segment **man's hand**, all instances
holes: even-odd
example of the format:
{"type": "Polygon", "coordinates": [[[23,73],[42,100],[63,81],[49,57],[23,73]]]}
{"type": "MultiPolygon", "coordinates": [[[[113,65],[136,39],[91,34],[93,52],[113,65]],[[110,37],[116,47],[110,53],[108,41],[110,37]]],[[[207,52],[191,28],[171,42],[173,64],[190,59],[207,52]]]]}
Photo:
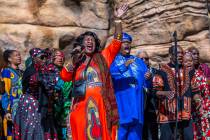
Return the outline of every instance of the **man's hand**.
{"type": "Polygon", "coordinates": [[[134,59],[130,59],[126,61],[125,65],[126,67],[134,62],[134,59]]]}
{"type": "Polygon", "coordinates": [[[128,4],[127,3],[125,4],[126,3],[122,4],[117,8],[116,8],[114,12],[114,16],[118,19],[121,19],[123,15],[127,12],[128,8],[128,4]]]}
{"type": "Polygon", "coordinates": [[[146,79],[147,80],[151,78],[152,77],[152,73],[148,71],[149,72],[146,72],[144,76],[146,79]]]}

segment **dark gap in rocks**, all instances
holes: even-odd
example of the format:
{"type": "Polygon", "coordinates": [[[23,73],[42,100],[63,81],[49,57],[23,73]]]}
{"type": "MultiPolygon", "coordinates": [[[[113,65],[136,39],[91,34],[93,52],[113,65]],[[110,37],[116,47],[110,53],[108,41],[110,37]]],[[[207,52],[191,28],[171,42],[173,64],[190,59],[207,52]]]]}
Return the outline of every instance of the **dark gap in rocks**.
{"type": "Polygon", "coordinates": [[[81,1],[83,0],[64,0],[64,2],[63,0],[64,6],[68,7],[73,13],[75,13],[80,14],[82,12],[82,8],[81,1]]]}
{"type": "Polygon", "coordinates": [[[70,46],[73,42],[75,38],[74,36],[68,34],[61,36],[59,39],[59,49],[63,50],[69,48],[69,44],[70,46]]]}

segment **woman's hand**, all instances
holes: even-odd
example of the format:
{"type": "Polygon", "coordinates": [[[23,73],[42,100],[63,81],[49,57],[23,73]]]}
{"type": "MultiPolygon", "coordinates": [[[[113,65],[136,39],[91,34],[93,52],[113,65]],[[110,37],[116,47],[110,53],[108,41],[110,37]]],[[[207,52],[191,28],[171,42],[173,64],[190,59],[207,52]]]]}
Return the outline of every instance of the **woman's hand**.
{"type": "Polygon", "coordinates": [[[78,46],[74,48],[71,52],[70,58],[67,60],[64,66],[65,66],[67,70],[73,70],[76,66],[80,65],[80,63],[84,61],[85,57],[85,51],[81,45],[76,45],[78,46]]]}
{"type": "Polygon", "coordinates": [[[114,12],[114,15],[116,19],[115,22],[115,39],[121,40],[122,36],[122,24],[120,19],[121,19],[123,15],[127,12],[128,8],[128,4],[121,4],[118,9],[117,7],[114,12]]]}
{"type": "Polygon", "coordinates": [[[121,19],[123,15],[127,12],[128,8],[128,4],[126,3],[121,4],[118,8],[115,9],[114,14],[115,18],[120,19],[121,19]]]}

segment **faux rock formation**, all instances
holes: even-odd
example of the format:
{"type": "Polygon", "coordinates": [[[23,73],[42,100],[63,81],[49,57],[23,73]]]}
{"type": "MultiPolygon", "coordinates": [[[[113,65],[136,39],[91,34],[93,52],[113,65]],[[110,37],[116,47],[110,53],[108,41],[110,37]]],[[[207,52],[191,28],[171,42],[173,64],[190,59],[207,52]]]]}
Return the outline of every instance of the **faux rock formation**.
{"type": "MultiPolygon", "coordinates": [[[[69,42],[71,45],[75,37],[87,30],[93,31],[97,33],[104,44],[109,36],[113,34],[113,16],[110,14],[113,8],[113,4],[118,4],[121,0],[20,0],[0,0],[0,46],[2,50],[7,48],[20,50],[24,61],[28,54],[29,49],[33,47],[42,47],[40,48],[53,47],[58,48],[60,39],[67,36],[69,37],[69,42]]],[[[152,59],[152,64],[168,61],[168,48],[171,44],[173,31],[177,30],[179,44],[185,48],[193,46],[199,48],[201,55],[202,61],[210,63],[210,54],[209,21],[206,0],[155,0],[151,1],[141,0],[128,0],[129,6],[129,10],[123,19],[123,29],[134,37],[132,54],[140,50],[147,50],[152,59]]],[[[68,50],[64,52],[68,54],[68,50]]]]}
{"type": "Polygon", "coordinates": [[[178,43],[185,49],[193,46],[198,48],[200,50],[201,56],[202,61],[206,62],[210,62],[210,47],[209,24],[209,20],[206,0],[157,0],[153,1],[137,0],[130,0],[129,3],[130,8],[128,13],[124,19],[124,28],[128,33],[132,34],[134,39],[133,44],[134,48],[133,53],[139,50],[146,50],[152,58],[153,62],[162,62],[167,60],[168,52],[168,47],[170,46],[173,39],[172,36],[173,32],[176,30],[178,34],[178,43]]]}
{"type": "Polygon", "coordinates": [[[97,0],[93,1],[85,0],[20,0],[22,1],[16,0],[0,0],[0,45],[2,50],[9,49],[18,49],[21,53],[24,61],[27,58],[28,52],[30,48],[34,47],[38,47],[45,48],[50,47],[59,48],[59,38],[66,35],[70,36],[75,37],[84,32],[88,30],[96,32],[99,36],[102,41],[102,44],[104,44],[108,34],[109,24],[109,16],[107,8],[108,3],[104,0],[97,0]]]}

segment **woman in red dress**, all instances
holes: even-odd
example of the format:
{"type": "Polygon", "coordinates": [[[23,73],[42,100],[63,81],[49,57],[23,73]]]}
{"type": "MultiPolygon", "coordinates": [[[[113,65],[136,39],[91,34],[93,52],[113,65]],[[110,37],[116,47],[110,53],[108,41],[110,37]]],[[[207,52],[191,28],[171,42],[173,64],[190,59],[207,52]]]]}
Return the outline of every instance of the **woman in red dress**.
{"type": "MultiPolygon", "coordinates": [[[[96,34],[92,32],[86,32],[78,37],[76,41],[77,43],[74,47],[73,52],[76,55],[73,55],[72,62],[66,65],[62,70],[60,74],[62,79],[65,81],[72,81],[75,76],[75,81],[85,79],[86,81],[86,91],[84,96],[80,97],[75,96],[73,99],[73,103],[72,108],[70,115],[70,120],[71,132],[73,140],[93,140],[91,139],[100,140],[107,140],[111,139],[112,135],[112,129],[118,122],[118,112],[110,75],[109,70],[111,64],[121,47],[121,37],[122,35],[121,20],[117,19],[119,20],[115,20],[116,27],[115,28],[115,37],[107,48],[99,52],[100,42],[96,34]],[[82,51],[81,56],[78,52],[82,51]]],[[[125,4],[115,11],[115,16],[119,18],[127,11],[127,5],[125,4]]]]}
{"type": "MultiPolygon", "coordinates": [[[[209,126],[208,115],[210,105],[208,97],[210,95],[209,93],[207,80],[203,73],[200,69],[196,69],[195,71],[194,78],[195,82],[199,88],[200,92],[200,96],[201,96],[200,100],[197,99],[197,101],[193,102],[192,111],[193,124],[194,134],[194,140],[205,140],[207,139],[207,135],[209,130],[209,126]]],[[[184,62],[185,66],[190,67],[188,68],[193,68],[194,66],[192,54],[189,52],[187,52],[184,57],[184,62]]]]}

